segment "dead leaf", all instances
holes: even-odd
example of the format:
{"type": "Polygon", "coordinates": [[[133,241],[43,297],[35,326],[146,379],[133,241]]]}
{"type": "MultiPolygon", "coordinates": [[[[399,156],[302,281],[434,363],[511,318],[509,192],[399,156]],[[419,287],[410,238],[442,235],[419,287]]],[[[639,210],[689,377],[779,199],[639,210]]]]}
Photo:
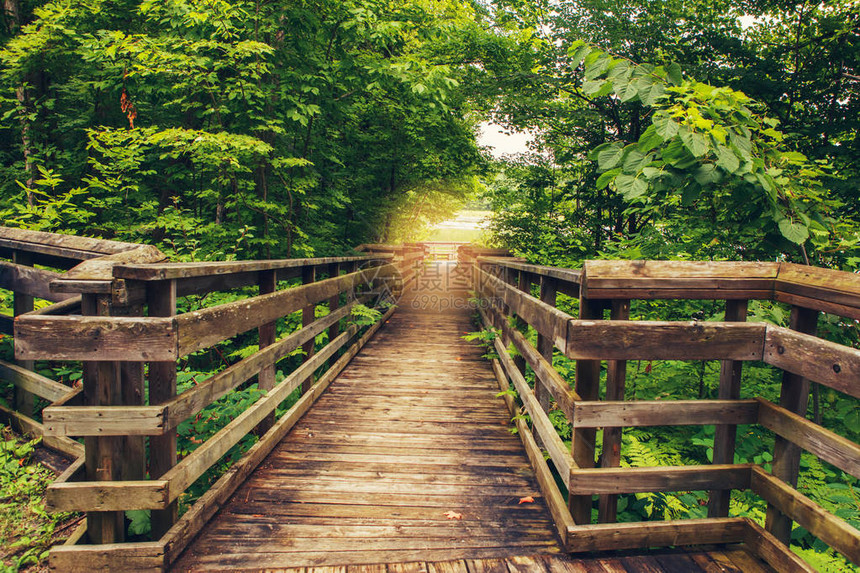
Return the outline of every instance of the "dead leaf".
{"type": "Polygon", "coordinates": [[[519,504],[528,503],[534,503],[534,498],[531,496],[527,496],[519,499],[519,504]]]}
{"type": "Polygon", "coordinates": [[[462,518],[462,514],[453,511],[449,511],[445,513],[445,515],[449,520],[461,520],[462,518]]]}

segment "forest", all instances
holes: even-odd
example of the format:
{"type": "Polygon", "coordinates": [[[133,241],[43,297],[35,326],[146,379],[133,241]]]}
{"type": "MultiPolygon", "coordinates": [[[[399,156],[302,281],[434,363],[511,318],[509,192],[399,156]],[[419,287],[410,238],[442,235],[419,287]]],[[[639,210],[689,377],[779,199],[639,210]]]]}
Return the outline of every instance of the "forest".
{"type": "MultiPolygon", "coordinates": [[[[0,21],[0,220],[4,226],[151,244],[177,262],[349,255],[357,244],[417,242],[466,205],[493,211],[483,242],[543,265],[578,268],[588,259],[784,261],[854,272],[860,269],[860,1],[708,0],[230,0],[4,0],[0,21]],[[480,125],[487,123],[532,136],[528,151],[499,157],[479,142],[480,125]]],[[[34,446],[3,431],[0,465],[0,569],[38,568],[66,515],[47,515],[38,502],[47,475],[28,459],[34,446]]],[[[713,426],[625,431],[626,466],[671,465],[708,460],[713,426]]],[[[717,362],[629,363],[630,396],[714,397],[720,375],[717,362]]],[[[860,529],[859,480],[804,455],[800,489],[813,500],[860,529]]],[[[625,495],[619,505],[620,521],[697,517],[707,510],[693,493],[625,495]]],[[[851,440],[860,440],[860,402],[835,390],[813,388],[809,416],[851,440]]],[[[190,451],[260,395],[251,384],[211,406],[205,423],[180,426],[180,451],[190,451]]],[[[631,314],[640,318],[722,320],[724,308],[701,300],[635,303],[631,314]]],[[[217,354],[195,355],[181,365],[180,388],[243,357],[243,345],[227,341],[217,354]]],[[[853,571],[850,565],[802,528],[795,528],[792,548],[822,571],[853,571]]],[[[774,435],[752,430],[739,436],[737,462],[767,463],[774,435]]],[[[859,323],[826,315],[819,335],[842,344],[860,348],[859,323]]],[[[775,399],[780,379],[754,364],[744,372],[744,392],[775,399]]],[[[789,312],[779,303],[753,302],[749,319],[787,325],[789,312]]],[[[764,503],[739,495],[732,500],[732,513],[763,520],[764,503]]],[[[180,300],[181,311],[248,296],[248,292],[180,300]]],[[[77,381],[81,372],[70,365],[39,364],[52,379],[77,381]]],[[[129,514],[130,535],[146,536],[149,517],[129,514]]],[[[11,292],[0,290],[0,313],[12,314],[11,292]]],[[[573,363],[556,355],[556,367],[573,381],[573,363]]],[[[12,340],[0,337],[0,359],[12,360],[12,340]]],[[[278,325],[280,334],[300,328],[300,315],[278,325]]],[[[199,496],[226,466],[213,470],[199,486],[199,496]]],[[[560,416],[556,430],[567,440],[571,430],[560,416]]],[[[0,402],[9,403],[12,388],[0,387],[0,402]]],[[[559,306],[576,316],[576,299],[559,306]]]]}

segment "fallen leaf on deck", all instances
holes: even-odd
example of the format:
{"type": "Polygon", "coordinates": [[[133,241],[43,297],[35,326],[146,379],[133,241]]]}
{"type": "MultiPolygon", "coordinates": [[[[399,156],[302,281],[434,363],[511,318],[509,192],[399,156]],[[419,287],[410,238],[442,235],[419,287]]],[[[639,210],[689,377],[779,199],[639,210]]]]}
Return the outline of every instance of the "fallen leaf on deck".
{"type": "Polygon", "coordinates": [[[532,496],[527,496],[519,499],[519,504],[528,503],[534,503],[534,500],[532,496]]]}
{"type": "Polygon", "coordinates": [[[462,514],[454,512],[455,511],[449,511],[445,513],[445,516],[449,519],[457,520],[461,520],[462,516],[462,514]]]}

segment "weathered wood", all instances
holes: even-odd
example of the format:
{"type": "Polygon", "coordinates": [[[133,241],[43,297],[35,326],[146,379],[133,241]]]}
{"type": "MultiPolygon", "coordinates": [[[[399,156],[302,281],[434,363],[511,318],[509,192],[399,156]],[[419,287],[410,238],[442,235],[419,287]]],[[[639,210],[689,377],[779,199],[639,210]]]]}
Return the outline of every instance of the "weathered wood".
{"type": "MultiPolygon", "coordinates": [[[[122,393],[119,366],[118,362],[90,361],[84,362],[82,378],[84,403],[89,406],[108,406],[122,403],[122,393]]],[[[116,482],[122,478],[122,439],[115,437],[87,437],[84,442],[85,454],[86,479],[90,481],[116,482]]],[[[88,537],[91,543],[119,543],[125,539],[124,513],[120,511],[97,512],[92,511],[87,513],[88,537]]],[[[82,311],[85,316],[83,320],[94,316],[104,317],[110,314],[109,299],[102,295],[84,294],[82,298],[82,311]]]]}
{"type": "Polygon", "coordinates": [[[0,360],[0,378],[7,380],[16,386],[33,394],[52,402],[60,399],[67,395],[71,390],[69,387],[54,381],[20,366],[0,360]]]}
{"type": "Polygon", "coordinates": [[[483,295],[488,298],[497,299],[509,307],[512,312],[517,314],[538,332],[551,339],[563,352],[566,347],[567,322],[572,318],[568,315],[534,297],[527,295],[484,270],[480,270],[480,275],[483,295]]]}
{"type": "Polygon", "coordinates": [[[580,401],[575,404],[571,422],[575,428],[604,428],[679,425],[710,425],[722,422],[736,424],[755,424],[758,419],[758,402],[754,400],[663,400],[657,401],[614,402],[608,401],[580,401]]]}
{"type": "Polygon", "coordinates": [[[579,398],[564,379],[552,366],[525,338],[521,333],[512,328],[497,310],[491,308],[486,310],[487,323],[501,330],[504,334],[514,345],[517,350],[525,359],[534,372],[537,379],[555,400],[558,407],[571,420],[574,412],[573,408],[575,403],[579,398]]]}
{"type": "MultiPolygon", "coordinates": [[[[175,398],[177,389],[177,367],[175,356],[168,360],[149,362],[148,368],[149,404],[153,406],[162,406],[175,398]]],[[[160,479],[177,463],[177,435],[174,429],[150,438],[149,474],[152,479],[160,479]]],[[[171,317],[164,320],[171,320],[176,313],[177,295],[177,283],[173,279],[148,283],[146,291],[149,317],[171,317]]],[[[152,534],[154,538],[160,537],[175,523],[178,515],[178,505],[172,502],[166,509],[151,511],[151,522],[152,534]]]]}
{"type": "Polygon", "coordinates": [[[747,530],[743,541],[757,557],[761,558],[778,572],[788,571],[804,573],[817,573],[816,569],[807,564],[804,560],[791,551],[791,549],[779,542],[775,537],[752,520],[745,518],[747,522],[747,530]]]}
{"type": "MultiPolygon", "coordinates": [[[[594,401],[599,400],[600,374],[601,364],[600,360],[588,360],[578,359],[575,365],[575,390],[580,399],[594,401]]],[[[594,468],[595,462],[596,430],[589,428],[580,428],[573,426],[571,439],[572,443],[572,455],[577,468],[594,468]]],[[[571,494],[568,498],[569,507],[574,520],[579,525],[591,524],[592,499],[591,495],[572,496],[571,494]]],[[[604,302],[591,300],[581,296],[579,303],[579,317],[589,322],[603,318],[604,302]]],[[[576,329],[570,326],[576,321],[570,320],[568,324],[568,335],[576,329]]],[[[561,350],[566,353],[571,349],[566,346],[561,350]]]]}
{"type": "Polygon", "coordinates": [[[578,525],[568,529],[568,544],[570,552],[615,551],[629,549],[639,549],[655,547],[732,543],[744,541],[747,529],[746,518],[715,518],[713,519],[693,519],[657,522],[578,525]]]}
{"type": "Polygon", "coordinates": [[[163,407],[167,410],[165,427],[174,428],[184,420],[194,415],[210,404],[253,376],[268,365],[274,365],[279,360],[306,342],[311,340],[347,315],[358,301],[353,302],[280,340],[249,357],[237,362],[203,382],[164,403],[163,407]]]}
{"type": "Polygon", "coordinates": [[[326,265],[333,263],[385,261],[390,257],[378,256],[330,257],[319,258],[243,261],[229,261],[172,263],[137,265],[125,265],[114,267],[114,277],[119,278],[149,281],[157,281],[171,279],[177,280],[215,275],[223,277],[230,274],[300,268],[310,266],[326,265]]]}
{"type": "MultiPolygon", "coordinates": [[[[306,327],[313,323],[315,319],[315,312],[316,308],[315,304],[310,304],[302,308],[302,326],[306,327]]],[[[303,267],[302,272],[302,281],[303,285],[309,285],[316,282],[316,267],[303,267]]],[[[315,339],[313,337],[302,345],[302,349],[304,356],[303,361],[307,362],[313,357],[315,350],[315,339]]],[[[301,382],[302,393],[307,392],[314,381],[312,372],[306,379],[301,382]]],[[[337,280],[338,276],[331,279],[337,280]]]]}
{"type": "Polygon", "coordinates": [[[573,285],[579,285],[581,281],[582,271],[577,269],[571,269],[545,266],[528,264],[508,257],[491,257],[483,256],[478,258],[482,262],[487,262],[498,266],[526,272],[541,277],[546,277],[555,279],[560,282],[569,283],[573,285]]]}
{"type": "MultiPolygon", "coordinates": [[[[34,310],[34,296],[22,288],[25,285],[19,285],[19,288],[13,289],[13,315],[16,317],[34,310]]],[[[34,412],[34,395],[20,387],[16,387],[14,392],[15,408],[24,415],[32,417],[34,412]]],[[[32,253],[23,253],[17,250],[13,255],[13,261],[24,270],[33,265],[32,253]]],[[[26,370],[34,370],[34,362],[30,360],[18,360],[19,366],[26,370]]]]}
{"type": "Polygon", "coordinates": [[[570,359],[651,360],[762,360],[766,327],[764,323],[743,324],[724,322],[610,321],[573,320],[569,323],[566,354],[570,359]]]}
{"type": "Polygon", "coordinates": [[[171,502],[182,493],[201,475],[216,462],[237,442],[249,432],[297,388],[304,379],[345,344],[355,331],[355,326],[331,342],[316,355],[304,363],[263,397],[220,430],[202,445],[163,475],[162,478],[170,482],[169,493],[171,502]]]}
{"type": "Polygon", "coordinates": [[[166,255],[152,245],[139,245],[135,248],[86,260],[82,262],[57,278],[58,282],[52,286],[55,292],[64,292],[65,287],[61,284],[65,281],[111,281],[113,277],[113,268],[120,265],[131,264],[143,264],[163,262],[167,259],[166,255]]]}
{"type": "Polygon", "coordinates": [[[175,318],[178,331],[179,356],[183,356],[269,322],[298,310],[320,302],[366,281],[366,274],[360,271],[301,286],[180,315],[175,318]]]}
{"type": "Polygon", "coordinates": [[[769,429],[773,432],[853,476],[860,477],[860,447],[854,442],[820,426],[788,410],[761,398],[757,398],[759,405],[758,423],[769,429]]]}
{"type": "MultiPolygon", "coordinates": [[[[740,394],[743,365],[742,361],[722,360],[719,383],[718,398],[722,400],[736,400],[740,398],[740,394]]],[[[735,424],[720,423],[715,426],[715,430],[712,462],[716,464],[733,463],[737,429],[735,424]]],[[[729,509],[730,491],[724,490],[712,490],[709,494],[708,517],[727,517],[729,509]]],[[[743,300],[738,301],[726,301],[725,314],[725,320],[732,322],[746,322],[749,301],[743,300]]]]}
{"type": "MultiPolygon", "coordinates": [[[[800,457],[800,447],[780,436],[776,436],[774,445],[772,471],[775,476],[793,487],[797,485],[800,457]]],[[[801,416],[807,412],[810,386],[809,380],[798,374],[785,370],[783,377],[780,398],[780,406],[801,416]]],[[[766,518],[766,530],[782,543],[789,545],[792,525],[791,519],[784,515],[775,507],[769,503],[766,518]]],[[[817,331],[818,314],[816,310],[795,307],[791,308],[790,321],[790,328],[803,334],[812,335],[817,331]]],[[[781,354],[777,346],[776,355],[781,354]]]]}
{"type": "Polygon", "coordinates": [[[72,261],[80,261],[136,248],[141,245],[90,238],[5,227],[0,227],[0,252],[23,252],[32,253],[33,263],[61,267],[72,261]]]}
{"type": "Polygon", "coordinates": [[[0,315],[0,334],[8,335],[12,335],[14,331],[14,317],[6,315],[0,315]]]}
{"type": "Polygon", "coordinates": [[[177,359],[177,333],[172,320],[168,318],[146,318],[87,316],[48,316],[29,314],[18,317],[15,322],[15,359],[83,360],[136,361],[173,360],[177,359]]]}
{"type": "Polygon", "coordinates": [[[62,301],[43,308],[42,308],[25,313],[26,316],[37,315],[43,315],[48,316],[74,314],[80,314],[81,300],[81,296],[73,296],[62,301]]]}
{"type": "Polygon", "coordinates": [[[168,564],[173,563],[192,540],[238,488],[311,407],[331,382],[346,366],[355,354],[368,342],[378,329],[394,312],[393,307],[383,316],[381,321],[372,327],[340,358],[329,369],[284,415],[279,418],[261,439],[255,444],[202,496],[162,538],[168,564]]]}
{"type": "Polygon", "coordinates": [[[781,263],[776,282],[776,291],[785,298],[791,298],[793,304],[827,312],[833,312],[856,319],[860,317],[860,279],[856,274],[836,270],[789,263],[781,263]]]}
{"type": "MultiPolygon", "coordinates": [[[[627,362],[622,360],[612,360],[607,362],[605,401],[623,401],[625,397],[627,362]]],[[[603,444],[600,462],[601,468],[614,468],[620,466],[622,427],[605,427],[603,434],[603,444]]],[[[615,522],[617,518],[617,497],[612,494],[605,494],[598,497],[598,523],[605,523],[615,522]]],[[[630,308],[630,301],[621,299],[612,301],[610,309],[610,320],[629,320],[630,308]]]]}
{"type": "MultiPolygon", "coordinates": [[[[258,327],[258,349],[262,350],[276,342],[276,320],[258,327]]],[[[257,375],[259,390],[269,391],[275,386],[275,361],[270,364],[262,366],[257,375]]],[[[277,289],[277,273],[273,271],[262,271],[259,277],[259,295],[274,293],[277,289]]],[[[274,424],[275,416],[274,411],[259,424],[254,433],[263,434],[274,424]]]]}
{"type": "Polygon", "coordinates": [[[740,299],[773,298],[774,282],[779,271],[779,263],[687,261],[652,261],[590,260],[584,263],[583,284],[584,296],[596,299],[632,298],[637,299],[685,298],[698,299],[723,299],[736,298],[740,299]]]}
{"type": "Polygon", "coordinates": [[[771,505],[779,509],[781,513],[808,530],[811,534],[841,553],[856,565],[860,565],[860,532],[845,521],[831,514],[786,483],[759,467],[752,467],[751,490],[763,498],[771,505]]]}
{"type": "Polygon", "coordinates": [[[549,454],[563,481],[567,484],[566,477],[575,465],[567,448],[555,430],[554,426],[529,387],[522,374],[513,361],[500,339],[496,338],[494,343],[501,363],[508,376],[512,381],[523,403],[531,418],[534,430],[549,454]]]}
{"type": "Polygon", "coordinates": [[[90,573],[94,571],[128,572],[137,571],[163,571],[165,567],[163,545],[157,542],[136,543],[54,546],[51,550],[49,556],[50,566],[52,570],[68,573],[90,573]]]}
{"type": "MultiPolygon", "coordinates": [[[[557,283],[552,277],[546,276],[540,276],[539,297],[541,301],[555,308],[557,295],[557,283]]],[[[539,354],[543,357],[547,364],[552,365],[554,346],[553,340],[538,332],[536,346],[539,354]]],[[[550,392],[543,381],[541,376],[535,386],[535,393],[544,410],[549,412],[550,402],[550,392]]]]}
{"type": "MultiPolygon", "coordinates": [[[[341,293],[339,293],[329,299],[328,305],[330,313],[334,313],[340,306],[341,293]]],[[[338,336],[340,332],[340,321],[337,321],[331,325],[328,331],[328,339],[332,340],[338,336]]],[[[340,267],[339,263],[331,263],[328,267],[328,274],[329,278],[338,277],[340,276],[340,267]]]]}
{"type": "Polygon", "coordinates": [[[43,418],[46,436],[156,436],[164,434],[169,428],[166,422],[166,409],[162,406],[48,406],[43,411],[43,418]]]}
{"type": "Polygon", "coordinates": [[[49,511],[70,511],[93,512],[121,511],[141,509],[165,509],[169,503],[167,494],[168,482],[164,480],[150,480],[105,482],[89,481],[74,482],[76,481],[62,482],[58,481],[48,487],[46,498],[46,506],[49,511]]]}
{"type": "Polygon", "coordinates": [[[749,488],[751,465],[745,464],[717,464],[704,466],[677,466],[575,469],[571,470],[569,491],[571,495],[614,494],[629,493],[702,490],[715,488],[744,490],[749,488]]]}
{"type": "Polygon", "coordinates": [[[821,339],[811,334],[807,334],[776,326],[768,326],[764,357],[766,363],[798,376],[820,383],[856,398],[860,398],[860,384],[856,383],[860,375],[860,350],[821,339]]]}
{"type": "Polygon", "coordinates": [[[0,288],[9,290],[29,296],[57,302],[70,298],[74,295],[52,293],[49,286],[51,281],[62,276],[58,273],[34,268],[30,265],[18,264],[4,261],[0,261],[0,288]]]}

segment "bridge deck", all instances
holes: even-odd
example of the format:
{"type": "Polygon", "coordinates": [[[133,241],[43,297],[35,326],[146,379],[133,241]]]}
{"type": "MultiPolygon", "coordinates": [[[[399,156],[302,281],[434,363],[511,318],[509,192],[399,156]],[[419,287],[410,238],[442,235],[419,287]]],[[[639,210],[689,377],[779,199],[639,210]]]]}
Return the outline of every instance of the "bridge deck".
{"type": "Polygon", "coordinates": [[[419,289],[401,301],[400,309],[346,368],[314,406],[213,519],[173,567],[175,571],[272,570],[307,567],[309,571],[361,571],[689,571],[757,571],[747,553],[737,549],[734,554],[699,552],[605,558],[575,559],[560,555],[556,532],[519,438],[510,433],[509,415],[502,400],[496,397],[498,387],[482,347],[462,340],[462,334],[473,329],[468,310],[441,307],[465,306],[465,291],[449,287],[447,272],[438,285],[446,292],[429,294],[419,289]],[[534,502],[519,503],[530,496],[534,502]]]}

